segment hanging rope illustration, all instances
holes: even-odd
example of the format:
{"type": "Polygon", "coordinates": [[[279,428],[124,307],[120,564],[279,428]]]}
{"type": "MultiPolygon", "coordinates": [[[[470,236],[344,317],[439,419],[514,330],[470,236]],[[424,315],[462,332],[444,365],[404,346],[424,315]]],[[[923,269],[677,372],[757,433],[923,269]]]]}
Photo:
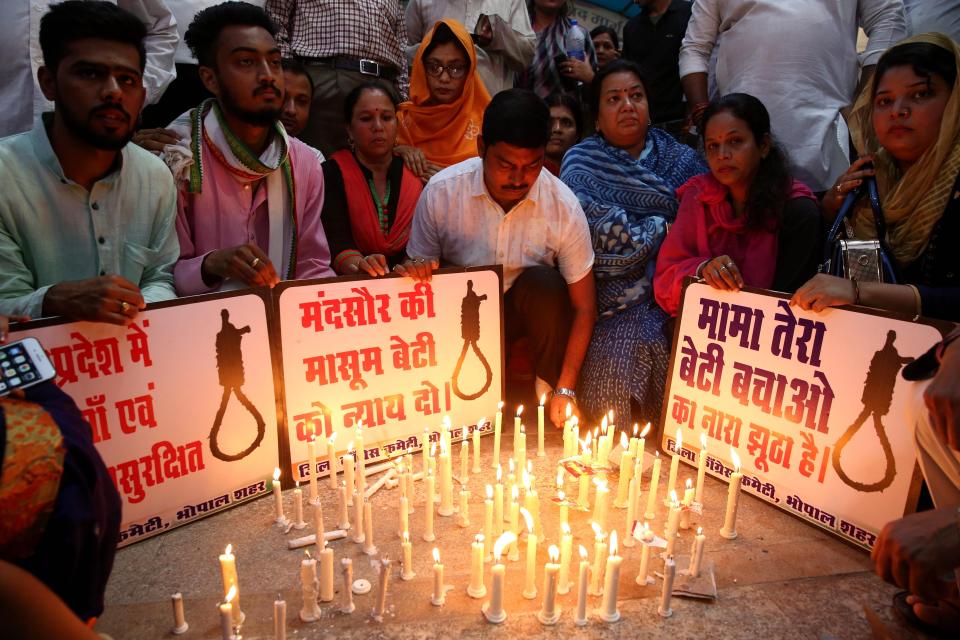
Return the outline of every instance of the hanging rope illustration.
{"type": "Polygon", "coordinates": [[[222,326],[216,337],[216,354],[219,382],[223,389],[221,401],[214,423],[209,435],[211,452],[218,459],[229,462],[241,460],[259,447],[265,435],[265,422],[260,413],[244,394],[241,388],[244,382],[244,375],[241,344],[242,336],[251,331],[249,325],[239,329],[229,322],[229,312],[225,309],[221,310],[222,326]],[[218,437],[222,422],[231,393],[235,395],[241,404],[253,417],[257,425],[257,434],[250,446],[237,454],[225,454],[220,447],[218,437]]]}
{"type": "Polygon", "coordinates": [[[486,294],[478,296],[473,290],[473,280],[467,280],[467,292],[461,302],[461,333],[463,341],[463,346],[454,370],[452,380],[452,389],[457,396],[464,400],[472,400],[484,395],[492,383],[493,374],[490,365],[477,344],[480,336],[480,322],[479,311],[480,303],[488,298],[486,294]],[[481,389],[473,394],[464,394],[459,388],[459,378],[466,355],[470,346],[485,369],[486,380],[481,389]]]}
{"type": "Polygon", "coordinates": [[[888,413],[892,402],[897,376],[901,368],[912,360],[900,356],[893,344],[897,333],[891,330],[887,335],[887,339],[883,348],[876,352],[871,361],[864,386],[862,398],[864,408],[853,423],[836,442],[832,457],[832,464],[837,474],[844,483],[860,492],[875,492],[882,491],[891,485],[896,475],[896,465],[894,453],[881,418],[888,413]],[[883,476],[879,481],[872,483],[861,483],[850,478],[843,469],[841,463],[842,451],[870,416],[883,450],[886,464],[883,476]]]}

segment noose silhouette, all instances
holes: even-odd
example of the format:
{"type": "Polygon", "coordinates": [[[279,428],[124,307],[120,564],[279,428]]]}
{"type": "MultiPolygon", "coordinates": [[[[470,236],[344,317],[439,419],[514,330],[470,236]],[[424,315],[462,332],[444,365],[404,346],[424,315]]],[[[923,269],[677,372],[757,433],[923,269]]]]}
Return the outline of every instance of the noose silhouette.
{"type": "Polygon", "coordinates": [[[216,458],[228,462],[241,460],[255,450],[261,443],[265,435],[265,423],[260,413],[244,394],[241,388],[244,382],[244,376],[241,344],[242,336],[251,331],[249,325],[239,329],[230,322],[227,309],[221,310],[222,326],[216,338],[216,355],[219,381],[224,390],[214,424],[209,435],[211,451],[216,458]],[[235,395],[242,405],[253,417],[257,425],[257,435],[251,445],[239,453],[232,455],[224,453],[220,448],[218,440],[219,432],[231,392],[235,395]]]}
{"type": "Polygon", "coordinates": [[[492,383],[492,370],[487,360],[477,344],[480,336],[480,324],[479,311],[480,303],[488,298],[486,294],[478,296],[473,290],[473,280],[467,280],[467,292],[461,302],[461,333],[464,343],[452,375],[452,388],[454,393],[463,400],[473,400],[483,395],[489,388],[492,383]],[[480,390],[473,394],[463,394],[459,387],[459,377],[468,350],[471,346],[486,371],[486,381],[480,390]]]}
{"type": "Polygon", "coordinates": [[[896,464],[891,445],[881,418],[888,413],[892,402],[896,378],[902,366],[912,360],[900,356],[893,344],[897,333],[891,330],[887,335],[887,339],[883,348],[876,352],[871,361],[867,375],[862,396],[863,410],[852,424],[836,442],[832,457],[832,464],[836,473],[845,484],[861,492],[875,492],[882,491],[891,485],[896,475],[896,464]],[[841,463],[841,452],[871,415],[873,419],[873,425],[882,446],[886,463],[886,467],[882,479],[874,483],[861,483],[850,478],[843,469],[841,463]]]}

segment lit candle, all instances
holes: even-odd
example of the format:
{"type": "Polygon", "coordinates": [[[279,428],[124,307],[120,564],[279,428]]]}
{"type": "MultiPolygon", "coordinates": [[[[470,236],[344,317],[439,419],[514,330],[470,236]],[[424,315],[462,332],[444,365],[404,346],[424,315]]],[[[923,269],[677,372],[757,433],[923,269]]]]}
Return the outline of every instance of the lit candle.
{"type": "Polygon", "coordinates": [[[423,466],[422,471],[425,477],[428,473],[430,468],[430,429],[425,427],[423,433],[422,456],[422,462],[423,466]]]}
{"type": "Polygon", "coordinates": [[[549,562],[545,564],[544,575],[544,596],[542,606],[538,614],[538,618],[543,625],[554,625],[559,620],[560,614],[560,608],[556,603],[558,588],[558,575],[561,564],[558,564],[559,555],[559,551],[556,545],[551,545],[548,550],[549,562]]]}
{"type": "Polygon", "coordinates": [[[435,540],[434,525],[434,505],[435,483],[435,478],[433,474],[428,472],[425,478],[426,487],[425,518],[425,530],[422,537],[424,541],[431,542],[435,540]]]}
{"type": "Polygon", "coordinates": [[[645,440],[651,428],[650,422],[648,422],[640,433],[636,451],[635,454],[638,460],[642,460],[645,454],[645,440]]]}
{"type": "Polygon", "coordinates": [[[536,560],[537,546],[538,540],[535,531],[532,516],[527,509],[521,507],[520,512],[525,519],[528,531],[527,541],[526,556],[525,584],[522,594],[524,598],[529,599],[535,598],[537,594],[537,590],[535,582],[536,560]]]}
{"type": "MultiPolygon", "coordinates": [[[[579,508],[584,509],[588,508],[589,502],[589,475],[582,472],[578,479],[578,496],[577,503],[579,508]]],[[[590,435],[587,434],[586,440],[581,442],[582,450],[580,458],[580,462],[583,467],[589,468],[592,464],[591,455],[591,451],[589,447],[590,435]]]]}
{"type": "Polygon", "coordinates": [[[486,594],[486,590],[483,575],[483,569],[485,554],[484,535],[478,534],[471,546],[471,566],[470,581],[467,588],[468,595],[473,598],[483,598],[486,594]]]}
{"type": "Polygon", "coordinates": [[[636,504],[638,500],[637,480],[631,479],[629,485],[627,509],[623,543],[625,547],[632,548],[635,544],[635,539],[632,534],[634,524],[636,520],[636,504]]]}
{"type": "Polygon", "coordinates": [[[653,579],[649,577],[648,567],[651,548],[650,544],[654,538],[653,532],[651,531],[647,522],[644,522],[641,535],[644,542],[642,546],[640,566],[636,579],[636,583],[641,586],[645,586],[654,583],[653,579]]]}
{"type": "Polygon", "coordinates": [[[486,499],[484,503],[484,512],[483,535],[485,542],[485,557],[489,556],[492,552],[493,538],[493,517],[494,513],[493,492],[492,486],[488,484],[486,487],[486,499]]]}
{"type": "Polygon", "coordinates": [[[687,572],[691,577],[695,578],[699,577],[700,569],[704,550],[705,536],[703,533],[702,527],[698,527],[697,534],[694,540],[691,552],[691,561],[687,572]]]}
{"type": "Polygon", "coordinates": [[[525,427],[521,424],[518,440],[519,443],[516,457],[517,467],[522,472],[526,467],[527,456],[526,455],[526,438],[525,427]]]}
{"type": "Polygon", "coordinates": [[[349,558],[343,558],[341,561],[342,572],[341,570],[342,582],[342,597],[341,612],[347,614],[352,613],[355,609],[352,591],[353,577],[352,560],[349,558]]]}
{"type": "Polygon", "coordinates": [[[587,622],[587,604],[589,564],[587,557],[587,550],[583,545],[579,545],[579,552],[580,558],[578,580],[578,595],[575,622],[578,626],[584,626],[587,622]]]}
{"type": "Polygon", "coordinates": [[[569,578],[569,574],[572,552],[572,540],[573,538],[571,530],[567,523],[561,523],[562,533],[560,551],[560,561],[558,591],[561,595],[568,593],[571,585],[569,578]]]}
{"type": "Polygon", "coordinates": [[[544,393],[540,398],[537,417],[538,418],[538,422],[537,445],[538,443],[537,454],[538,457],[545,457],[544,436],[544,405],[546,396],[544,393]]]}
{"type": "MultiPolygon", "coordinates": [[[[523,405],[519,405],[515,415],[514,425],[513,458],[519,462],[519,453],[521,429],[522,425],[521,421],[522,419],[523,405]]],[[[523,469],[523,465],[519,465],[519,469],[523,469]]]]}
{"type": "Polygon", "coordinates": [[[493,534],[498,537],[503,533],[504,513],[504,486],[502,482],[502,468],[498,467],[496,474],[496,485],[494,485],[494,489],[493,534]]]}
{"type": "Polygon", "coordinates": [[[658,614],[662,617],[668,617],[672,616],[671,600],[676,571],[676,566],[672,555],[667,557],[664,568],[664,578],[662,587],[660,603],[658,609],[658,614]]]}
{"type": "Polygon", "coordinates": [[[610,533],[610,549],[605,571],[605,582],[602,605],[599,615],[605,622],[611,623],[620,619],[620,613],[617,607],[617,601],[620,571],[622,559],[617,553],[617,535],[615,530],[610,533]]]}
{"type": "Polygon", "coordinates": [[[621,444],[623,451],[620,459],[619,476],[617,494],[613,505],[617,508],[626,508],[629,489],[629,483],[632,478],[633,472],[634,453],[630,452],[626,432],[621,432],[621,444]]]}
{"type": "Polygon", "coordinates": [[[403,538],[404,536],[409,534],[409,516],[407,507],[408,499],[406,495],[401,494],[399,498],[399,524],[398,537],[403,538]]]}
{"type": "Polygon", "coordinates": [[[591,527],[593,528],[595,535],[594,560],[591,575],[589,594],[597,596],[602,595],[604,562],[607,554],[607,544],[605,540],[605,535],[596,522],[592,522],[591,527]]]}
{"type": "Polygon", "coordinates": [[[566,496],[564,490],[558,490],[557,497],[560,502],[559,507],[559,514],[561,527],[565,524],[569,524],[569,507],[566,500],[566,496]]]}
{"type": "Polygon", "coordinates": [[[607,447],[608,437],[608,419],[606,415],[602,418],[601,426],[600,437],[596,439],[596,444],[595,448],[597,454],[596,458],[598,466],[605,467],[608,465],[608,456],[609,448],[607,447]]]}
{"type": "Polygon", "coordinates": [[[416,575],[412,568],[412,544],[409,538],[409,533],[405,531],[401,545],[402,551],[402,564],[401,579],[405,581],[412,580],[416,575]]]}
{"type": "Polygon", "coordinates": [[[646,511],[644,516],[646,520],[654,520],[656,516],[655,510],[661,469],[661,460],[659,456],[659,452],[656,452],[651,474],[647,505],[646,506],[646,511]]]}
{"type": "Polygon", "coordinates": [[[444,518],[453,515],[454,511],[451,462],[449,450],[443,440],[441,440],[439,463],[440,479],[440,505],[437,513],[444,518]]]}
{"type": "Polygon", "coordinates": [[[692,481],[688,478],[685,483],[685,487],[682,504],[683,508],[680,517],[680,528],[687,531],[690,527],[690,511],[694,498],[695,489],[694,490],[692,481]]]}
{"type": "Polygon", "coordinates": [[[319,500],[312,504],[314,522],[316,539],[315,543],[317,548],[318,554],[326,545],[324,520],[322,506],[319,500]]]}
{"type": "Polygon", "coordinates": [[[700,437],[701,447],[698,459],[698,468],[694,500],[702,505],[703,499],[703,491],[706,468],[706,463],[708,455],[707,440],[706,433],[701,433],[700,437]]]}
{"type": "Polygon", "coordinates": [[[245,617],[240,606],[238,579],[235,556],[232,552],[232,545],[228,543],[224,553],[219,556],[219,560],[221,569],[222,582],[225,599],[231,603],[232,614],[236,625],[242,624],[245,617]],[[225,597],[233,590],[233,597],[229,598],[225,597]]]}
{"type": "Polygon", "coordinates": [[[504,547],[516,541],[516,536],[511,532],[507,532],[498,538],[493,547],[494,563],[491,569],[492,583],[491,601],[485,602],[481,609],[488,622],[498,624],[503,622],[508,617],[503,607],[503,599],[505,568],[501,562],[501,558],[504,547]]]}
{"type": "Polygon", "coordinates": [[[736,520],[742,476],[740,469],[740,459],[732,445],[730,449],[731,456],[734,466],[734,471],[730,477],[725,516],[723,525],[720,531],[720,535],[727,539],[735,539],[738,535],[736,529],[736,520]]]}
{"type": "Polygon", "coordinates": [[[473,454],[473,467],[472,471],[475,475],[481,472],[480,459],[480,431],[482,426],[485,421],[485,418],[481,418],[475,426],[475,428],[472,434],[473,454]]]}
{"type": "Polygon", "coordinates": [[[665,530],[665,537],[667,544],[664,557],[673,555],[678,532],[681,512],[680,504],[677,498],[676,491],[670,491],[670,509],[668,519],[665,530]]]}
{"type": "Polygon", "coordinates": [[[635,458],[637,455],[639,440],[638,435],[639,427],[638,423],[634,423],[633,426],[632,435],[630,438],[628,446],[630,452],[635,458]]]}
{"type": "Polygon", "coordinates": [[[355,457],[353,453],[354,442],[352,440],[348,446],[348,451],[343,457],[342,463],[343,469],[344,479],[347,489],[347,506],[351,507],[355,505],[352,499],[355,486],[355,457]]]}
{"type": "Polygon", "coordinates": [[[593,521],[597,522],[602,530],[608,531],[608,517],[610,505],[610,492],[608,484],[605,480],[597,480],[596,485],[596,492],[593,515],[593,521]]]}
{"type": "Polygon", "coordinates": [[[170,631],[175,635],[183,635],[189,628],[189,626],[185,619],[183,602],[181,593],[177,592],[171,596],[171,600],[174,616],[174,626],[170,631]]]}
{"type": "Polygon", "coordinates": [[[317,471],[317,460],[315,439],[312,430],[307,442],[309,469],[308,479],[309,485],[309,498],[310,502],[316,501],[318,498],[317,481],[316,477],[317,471]]]}
{"type": "Polygon", "coordinates": [[[318,593],[318,580],[316,568],[316,561],[310,556],[309,552],[305,552],[305,557],[301,563],[301,573],[300,571],[301,583],[302,607],[299,615],[300,619],[305,622],[313,622],[319,620],[321,616],[321,611],[317,603],[318,593]]]}
{"type": "Polygon", "coordinates": [[[278,593],[277,598],[274,602],[274,637],[278,640],[286,640],[286,603],[278,593]]]}
{"type": "Polygon", "coordinates": [[[674,449],[671,460],[666,494],[670,496],[670,492],[676,490],[676,483],[678,472],[680,456],[680,452],[682,451],[682,430],[678,426],[676,433],[676,437],[674,449]]]}
{"type": "Polygon", "coordinates": [[[334,553],[332,547],[327,546],[319,554],[320,559],[319,594],[319,600],[323,602],[331,602],[334,598],[334,553]]]}
{"type": "Polygon", "coordinates": [[[460,457],[460,481],[463,486],[467,483],[469,476],[469,441],[465,438],[461,440],[460,457]]]}
{"type": "Polygon", "coordinates": [[[377,621],[381,621],[386,608],[386,604],[387,592],[390,575],[390,570],[391,561],[386,558],[380,558],[378,598],[376,606],[373,612],[373,616],[377,621]]]}
{"type": "Polygon", "coordinates": [[[459,512],[459,517],[458,524],[461,528],[465,528],[470,525],[469,514],[469,503],[470,491],[465,488],[460,491],[459,512]]]}
{"type": "Polygon", "coordinates": [[[501,442],[502,420],[503,416],[502,409],[504,404],[502,401],[498,403],[497,411],[495,416],[494,437],[494,453],[493,457],[492,468],[500,467],[500,450],[501,442]]]}
{"type": "Polygon", "coordinates": [[[285,527],[288,522],[284,514],[281,488],[281,484],[279,480],[281,472],[279,468],[275,468],[273,476],[272,487],[274,497],[275,515],[275,523],[279,524],[281,527],[285,527]]]}
{"type": "MultiPolygon", "coordinates": [[[[336,438],[332,436],[327,439],[327,453],[329,472],[329,485],[332,490],[336,490],[338,485],[338,471],[336,449],[335,444],[336,438]]],[[[310,474],[313,475],[313,469],[310,474]]],[[[311,468],[315,469],[316,465],[311,468]]]]}
{"type": "Polygon", "coordinates": [[[363,552],[367,555],[377,555],[377,548],[374,543],[373,531],[374,529],[372,519],[372,504],[367,500],[363,498],[364,538],[364,543],[363,552]]]}
{"type": "Polygon", "coordinates": [[[231,589],[226,595],[225,601],[219,605],[222,640],[236,640],[233,633],[234,619],[233,608],[231,601],[235,593],[235,589],[231,589]]]}
{"type": "Polygon", "coordinates": [[[433,567],[433,591],[431,599],[431,604],[435,606],[442,606],[445,602],[444,573],[444,566],[441,562],[438,548],[434,546],[433,551],[434,564],[433,567]]]}
{"type": "Polygon", "coordinates": [[[414,503],[414,489],[413,459],[412,455],[406,456],[407,462],[405,466],[406,471],[404,475],[406,494],[408,498],[407,508],[408,516],[413,514],[415,512],[414,503]]]}
{"type": "Polygon", "coordinates": [[[519,553],[517,539],[520,533],[519,516],[520,518],[519,495],[519,489],[515,484],[511,489],[510,520],[510,530],[514,535],[514,539],[510,544],[508,558],[511,562],[515,562],[519,560],[519,553]]]}
{"type": "Polygon", "coordinates": [[[338,528],[342,530],[349,530],[351,526],[350,524],[348,506],[349,502],[346,482],[342,481],[338,491],[339,505],[339,517],[338,528]]]}
{"type": "Polygon", "coordinates": [[[362,421],[358,421],[357,427],[355,433],[356,465],[356,486],[358,495],[362,498],[366,490],[366,476],[365,447],[363,433],[363,425],[362,421]]]}
{"type": "Polygon", "coordinates": [[[515,466],[514,460],[511,456],[508,460],[508,464],[507,485],[511,493],[516,486],[517,485],[516,481],[515,466]]]}
{"type": "Polygon", "coordinates": [[[303,519],[302,491],[299,486],[299,481],[297,481],[293,495],[295,514],[295,519],[293,527],[297,529],[302,529],[306,527],[306,524],[303,519]]]}

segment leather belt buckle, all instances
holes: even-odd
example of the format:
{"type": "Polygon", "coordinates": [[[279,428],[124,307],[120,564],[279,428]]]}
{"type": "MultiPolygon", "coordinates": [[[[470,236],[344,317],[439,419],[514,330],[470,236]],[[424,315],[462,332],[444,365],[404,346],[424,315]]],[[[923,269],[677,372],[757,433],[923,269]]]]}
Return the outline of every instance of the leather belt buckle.
{"type": "Polygon", "coordinates": [[[366,59],[359,59],[360,67],[360,73],[380,77],[380,66],[377,61],[366,59]]]}

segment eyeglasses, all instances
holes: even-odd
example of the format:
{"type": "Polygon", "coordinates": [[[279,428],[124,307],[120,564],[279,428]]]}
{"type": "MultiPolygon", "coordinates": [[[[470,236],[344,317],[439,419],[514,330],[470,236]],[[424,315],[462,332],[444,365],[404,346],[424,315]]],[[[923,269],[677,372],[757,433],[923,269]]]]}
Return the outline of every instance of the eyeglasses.
{"type": "Polygon", "coordinates": [[[465,75],[469,68],[469,65],[459,63],[444,65],[432,60],[428,60],[424,64],[426,72],[433,77],[440,77],[445,70],[451,78],[457,79],[465,75]]]}

